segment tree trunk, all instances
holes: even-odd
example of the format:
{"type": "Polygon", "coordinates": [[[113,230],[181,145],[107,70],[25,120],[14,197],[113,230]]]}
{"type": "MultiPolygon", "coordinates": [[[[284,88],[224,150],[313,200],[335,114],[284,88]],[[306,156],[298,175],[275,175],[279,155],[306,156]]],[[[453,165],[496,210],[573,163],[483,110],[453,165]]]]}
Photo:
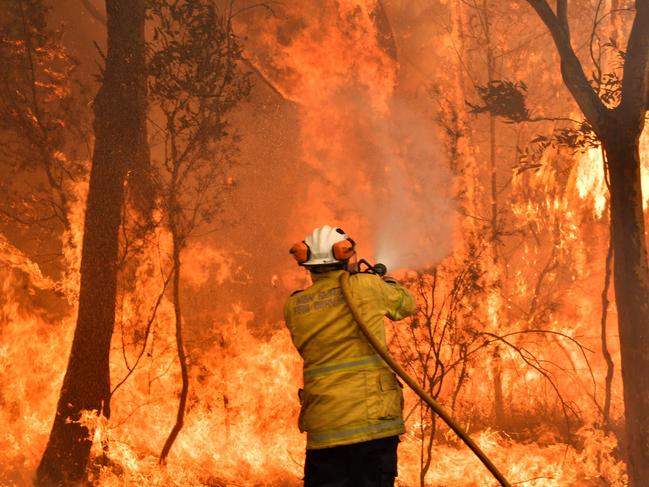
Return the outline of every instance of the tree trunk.
{"type": "MultiPolygon", "coordinates": [[[[180,365],[182,383],[176,420],[160,454],[159,463],[164,464],[173,444],[184,424],[184,417],[188,395],[189,385],[189,380],[186,354],[184,348],[184,343],[182,335],[182,319],[180,297],[181,249],[184,245],[179,240],[177,226],[172,223],[171,228],[173,239],[173,290],[172,288],[175,321],[177,353],[180,365]]],[[[173,197],[174,204],[169,208],[177,208],[173,197]]]]}
{"type": "MultiPolygon", "coordinates": [[[[494,281],[498,283],[492,292],[497,293],[497,307],[493,312],[496,316],[498,326],[509,321],[504,320],[504,309],[502,300],[503,292],[503,282],[498,249],[500,232],[498,218],[499,212],[497,166],[498,161],[497,154],[497,116],[490,111],[489,116],[489,176],[490,198],[490,245],[492,264],[492,272],[494,281]]],[[[505,412],[502,373],[502,364],[498,356],[500,350],[496,346],[492,370],[494,390],[494,406],[495,426],[500,430],[504,430],[504,424],[505,412]]],[[[487,70],[488,84],[495,80],[495,64],[494,49],[491,36],[491,16],[488,0],[483,0],[480,12],[485,38],[485,51],[487,62],[487,70]]]]}
{"type": "Polygon", "coordinates": [[[148,149],[146,137],[146,77],[144,61],[144,0],[106,0],[108,38],[106,65],[102,85],[95,99],[94,114],[95,145],[86,212],[82,254],[78,318],[68,364],[50,437],[37,471],[37,485],[69,485],[83,479],[92,441],[93,430],[78,423],[83,411],[93,411],[108,418],[110,414],[109,352],[115,317],[115,308],[119,225],[124,196],[124,183],[127,171],[148,158],[148,149]]]}
{"type": "Polygon", "coordinates": [[[649,270],[647,260],[641,186],[639,144],[639,131],[636,124],[626,123],[621,118],[608,124],[610,129],[602,138],[609,165],[611,200],[611,221],[614,255],[614,285],[618,316],[618,326],[620,338],[622,378],[623,378],[629,479],[631,487],[642,487],[649,477],[649,450],[647,446],[649,439],[649,270]]]}

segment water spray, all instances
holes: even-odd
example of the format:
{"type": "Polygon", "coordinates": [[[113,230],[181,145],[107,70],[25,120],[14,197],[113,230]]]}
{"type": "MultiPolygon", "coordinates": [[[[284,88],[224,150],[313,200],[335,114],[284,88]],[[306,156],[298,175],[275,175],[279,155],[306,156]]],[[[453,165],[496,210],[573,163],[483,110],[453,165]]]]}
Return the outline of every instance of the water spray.
{"type": "MultiPolygon", "coordinates": [[[[343,272],[340,276],[341,287],[344,298],[359,328],[370,344],[386,363],[460,438],[482,462],[502,487],[511,487],[511,485],[497,468],[480,448],[452,417],[392,358],[388,352],[370,331],[355,304],[352,297],[349,285],[350,272],[343,272]]],[[[373,266],[363,258],[357,263],[356,271],[384,276],[387,271],[386,265],[378,263],[373,266]],[[366,266],[366,270],[361,270],[362,265],[366,266]]]]}

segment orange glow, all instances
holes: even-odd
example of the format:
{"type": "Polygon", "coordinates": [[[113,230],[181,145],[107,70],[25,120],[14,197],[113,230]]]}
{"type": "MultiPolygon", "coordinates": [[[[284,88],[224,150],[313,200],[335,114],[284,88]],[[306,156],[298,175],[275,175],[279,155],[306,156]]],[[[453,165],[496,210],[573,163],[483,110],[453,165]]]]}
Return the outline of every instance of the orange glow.
{"type": "Polygon", "coordinates": [[[591,149],[579,158],[576,167],[575,186],[579,197],[583,200],[588,200],[592,202],[594,212],[597,217],[601,217],[607,205],[607,189],[604,177],[604,169],[601,149],[591,149]]]}
{"type": "MultiPolygon", "coordinates": [[[[185,422],[164,467],[157,460],[175,418],[181,379],[175,347],[173,305],[163,284],[169,273],[171,236],[158,228],[143,245],[140,256],[122,270],[111,351],[112,414],[109,420],[88,410],[80,420],[94,429],[90,476],[97,486],[302,486],[305,438],[297,431],[298,391],[302,380],[301,361],[282,322],[281,307],[289,292],[309,285],[309,277],[288,255],[289,246],[320,224],[338,224],[359,243],[359,256],[384,263],[416,293],[422,315],[387,328],[392,353],[434,391],[511,481],[523,487],[626,486],[626,471],[614,432],[621,428],[623,405],[615,303],[608,309],[608,345],[616,366],[611,395],[611,432],[605,432],[602,416],[606,364],[600,348],[601,291],[608,240],[608,196],[600,149],[573,154],[547,149],[533,170],[512,170],[514,130],[537,130],[497,122],[498,233],[491,228],[486,117],[469,115],[465,101],[473,96],[464,71],[475,67],[457,59],[467,41],[459,29],[468,22],[443,1],[435,36],[429,33],[430,12],[419,3],[406,15],[395,2],[386,2],[398,48],[396,58],[381,44],[374,0],[341,0],[334,2],[285,2],[278,16],[255,10],[235,20],[247,56],[279,96],[260,81],[256,97],[234,117],[240,126],[244,163],[232,170],[234,180],[253,198],[237,200],[237,188],[224,204],[224,218],[193,239],[183,255],[182,298],[186,320],[190,389],[185,422]],[[255,133],[258,115],[281,135],[276,141],[255,133]],[[240,216],[250,208],[259,213],[253,221],[240,216]],[[274,104],[279,115],[256,114],[274,104]]],[[[65,269],[55,276],[0,229],[0,477],[0,486],[29,486],[48,438],[74,331],[87,180],[67,189],[72,230],[60,236],[65,269]]],[[[433,439],[424,486],[494,486],[493,478],[438,418],[434,423],[411,392],[405,391],[407,431],[400,445],[398,486],[418,486],[427,441],[433,439]]],[[[649,129],[641,139],[642,186],[649,189],[649,129]]],[[[543,70],[543,83],[559,87],[559,74],[543,70]]],[[[518,67],[512,74],[524,80],[536,74],[518,67]]],[[[532,52],[536,63],[548,56],[532,52]]],[[[495,38],[507,52],[506,38],[495,38]]]]}

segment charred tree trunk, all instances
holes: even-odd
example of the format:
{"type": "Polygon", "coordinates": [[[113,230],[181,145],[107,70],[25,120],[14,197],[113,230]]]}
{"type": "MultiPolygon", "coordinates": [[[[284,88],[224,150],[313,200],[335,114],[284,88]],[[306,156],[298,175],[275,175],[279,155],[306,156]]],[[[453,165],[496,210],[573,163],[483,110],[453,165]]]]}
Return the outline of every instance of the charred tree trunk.
{"type": "Polygon", "coordinates": [[[92,441],[93,431],[78,422],[84,410],[110,417],[110,406],[109,352],[115,317],[118,246],[118,233],[124,196],[124,183],[128,169],[148,158],[145,121],[146,101],[146,83],[144,63],[144,0],[106,0],[108,38],[106,64],[102,85],[95,99],[94,114],[95,143],[86,212],[82,254],[78,317],[70,356],[50,437],[37,471],[37,485],[69,485],[83,479],[92,441]]]}
{"type": "Polygon", "coordinates": [[[182,333],[182,318],[180,296],[181,251],[184,246],[179,236],[176,226],[172,224],[171,229],[173,241],[173,265],[174,269],[172,294],[173,296],[177,352],[180,365],[182,385],[177,413],[176,421],[162,449],[159,460],[159,464],[164,464],[173,444],[182,428],[184,424],[184,418],[189,388],[189,380],[187,363],[187,359],[184,348],[184,343],[182,333]]]}
{"type": "Polygon", "coordinates": [[[649,439],[649,267],[647,263],[647,254],[643,213],[638,140],[639,132],[635,127],[621,121],[611,127],[611,133],[602,138],[607,155],[611,182],[611,220],[614,255],[614,285],[618,316],[621,353],[621,364],[624,389],[625,417],[630,485],[637,487],[644,485],[649,475],[649,450],[647,446],[649,439]]]}

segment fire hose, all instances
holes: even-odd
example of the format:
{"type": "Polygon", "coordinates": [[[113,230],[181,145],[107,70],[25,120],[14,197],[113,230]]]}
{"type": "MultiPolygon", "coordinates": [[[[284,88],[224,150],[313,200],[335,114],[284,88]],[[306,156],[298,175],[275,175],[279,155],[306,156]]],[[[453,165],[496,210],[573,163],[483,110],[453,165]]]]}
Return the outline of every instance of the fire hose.
{"type": "Polygon", "coordinates": [[[359,328],[370,344],[378,354],[399,377],[445,422],[472,451],[500,484],[504,487],[511,487],[511,485],[481,449],[448,413],[391,357],[389,353],[371,332],[364,321],[352,298],[349,281],[351,275],[347,272],[343,272],[340,277],[340,282],[343,295],[346,302],[359,328]]]}

